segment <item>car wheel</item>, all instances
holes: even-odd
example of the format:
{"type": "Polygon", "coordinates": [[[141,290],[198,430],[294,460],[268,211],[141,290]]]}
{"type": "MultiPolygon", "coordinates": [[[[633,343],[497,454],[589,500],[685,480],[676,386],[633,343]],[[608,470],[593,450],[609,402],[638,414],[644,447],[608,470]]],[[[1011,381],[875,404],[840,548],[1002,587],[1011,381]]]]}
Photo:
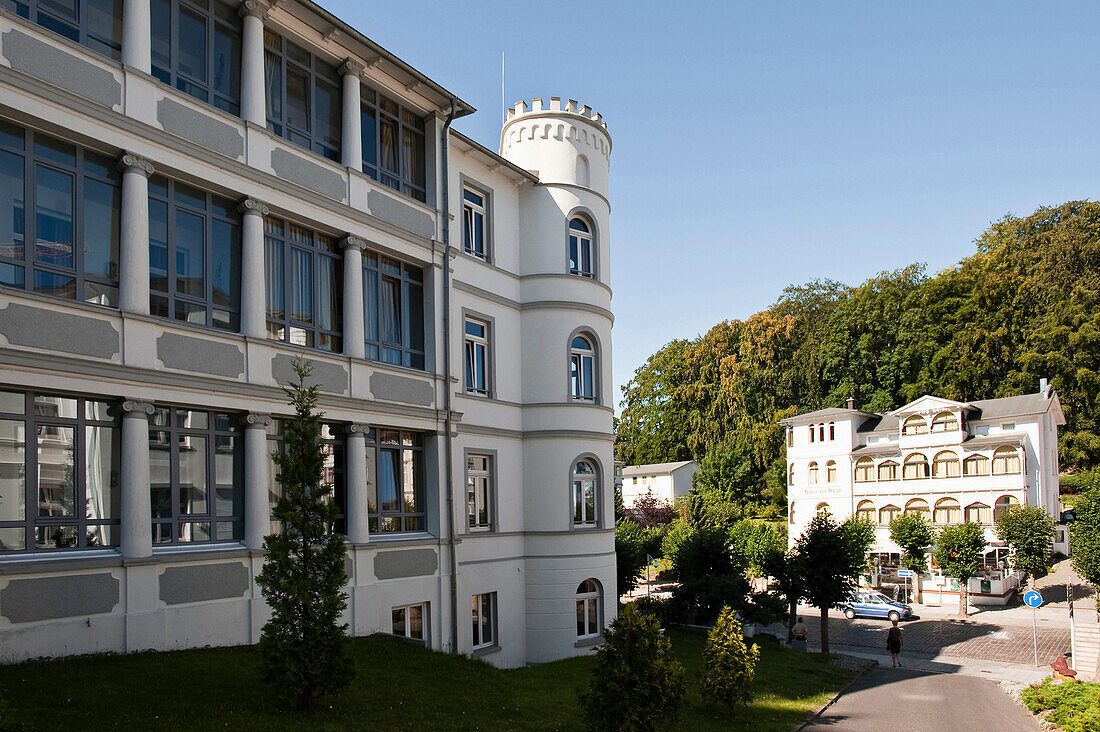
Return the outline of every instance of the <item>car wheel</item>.
{"type": "Polygon", "coordinates": [[[900,621],[900,614],[896,611],[891,611],[888,615],[888,619],[893,622],[900,621]]]}
{"type": "Polygon", "coordinates": [[[844,611],[845,617],[850,620],[855,619],[856,615],[855,611],[850,608],[844,611]]]}

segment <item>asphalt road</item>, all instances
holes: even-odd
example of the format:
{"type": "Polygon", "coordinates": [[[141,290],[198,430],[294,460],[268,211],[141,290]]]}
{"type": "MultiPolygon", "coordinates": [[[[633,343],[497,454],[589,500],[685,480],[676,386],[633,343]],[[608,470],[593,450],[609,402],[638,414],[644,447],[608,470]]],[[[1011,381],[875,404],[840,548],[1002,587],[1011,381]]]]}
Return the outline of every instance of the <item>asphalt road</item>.
{"type": "Polygon", "coordinates": [[[984,679],[951,674],[925,673],[909,669],[878,666],[859,679],[806,730],[842,730],[848,732],[977,732],[990,729],[999,732],[1036,732],[1041,729],[1035,718],[1019,706],[994,683],[984,679]]]}

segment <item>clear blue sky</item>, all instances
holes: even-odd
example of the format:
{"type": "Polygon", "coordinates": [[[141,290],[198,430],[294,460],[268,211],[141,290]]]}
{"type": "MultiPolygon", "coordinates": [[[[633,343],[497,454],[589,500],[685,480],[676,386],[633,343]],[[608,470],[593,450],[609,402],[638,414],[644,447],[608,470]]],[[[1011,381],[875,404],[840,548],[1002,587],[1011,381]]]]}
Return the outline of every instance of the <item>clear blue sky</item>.
{"type": "Polygon", "coordinates": [[[1100,189],[1100,3],[968,3],[579,2],[527,3],[321,0],[325,7],[480,110],[455,126],[494,150],[500,141],[500,51],[507,52],[507,100],[555,96],[576,98],[603,114],[613,139],[611,174],[615,394],[650,354],[673,338],[694,337],[722,319],[746,317],[772,303],[785,285],[825,277],[855,284],[878,272],[921,260],[934,273],[973,252],[973,239],[1004,213],[1028,214],[1041,205],[1097,196],[1100,189]]]}

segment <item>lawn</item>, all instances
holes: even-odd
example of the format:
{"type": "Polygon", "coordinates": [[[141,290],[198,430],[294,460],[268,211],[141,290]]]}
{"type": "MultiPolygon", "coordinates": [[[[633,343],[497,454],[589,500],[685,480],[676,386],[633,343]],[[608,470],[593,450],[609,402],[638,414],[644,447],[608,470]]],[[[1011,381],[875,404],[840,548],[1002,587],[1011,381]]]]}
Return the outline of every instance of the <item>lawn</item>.
{"type": "MultiPolygon", "coordinates": [[[[434,652],[389,637],[375,636],[351,641],[357,676],[348,692],[325,701],[310,715],[284,709],[258,678],[258,656],[253,647],[215,648],[173,652],[89,656],[0,667],[0,688],[6,701],[3,723],[12,717],[27,730],[136,728],[265,730],[366,728],[370,729],[519,730],[582,729],[574,688],[587,680],[594,659],[589,655],[526,669],[502,671],[480,661],[434,652]]],[[[697,630],[673,628],[669,632],[674,651],[686,667],[691,702],[678,728],[694,730],[723,729],[788,730],[821,705],[854,674],[834,667],[816,655],[794,653],[767,639],[761,643],[761,659],[757,674],[757,699],[733,724],[720,708],[703,705],[695,684],[705,633],[697,630]]]]}

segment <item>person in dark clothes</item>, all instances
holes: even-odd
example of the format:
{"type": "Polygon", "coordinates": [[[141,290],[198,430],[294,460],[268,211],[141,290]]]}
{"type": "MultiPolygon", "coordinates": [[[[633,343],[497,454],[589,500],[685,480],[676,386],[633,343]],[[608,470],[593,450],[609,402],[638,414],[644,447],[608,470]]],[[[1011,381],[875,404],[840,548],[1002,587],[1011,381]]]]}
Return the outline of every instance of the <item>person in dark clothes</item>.
{"type": "Polygon", "coordinates": [[[900,656],[902,641],[902,632],[898,625],[898,621],[894,620],[891,627],[888,632],[886,644],[887,650],[891,655],[892,663],[892,667],[901,667],[900,656]]]}

